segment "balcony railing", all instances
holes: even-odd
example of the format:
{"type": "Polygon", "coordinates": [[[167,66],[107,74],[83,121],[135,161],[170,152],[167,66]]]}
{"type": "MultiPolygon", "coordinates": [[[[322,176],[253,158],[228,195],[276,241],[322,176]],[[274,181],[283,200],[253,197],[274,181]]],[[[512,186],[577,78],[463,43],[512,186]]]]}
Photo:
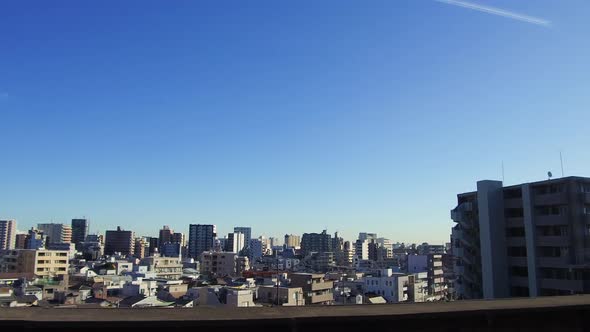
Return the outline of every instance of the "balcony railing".
{"type": "Polygon", "coordinates": [[[534,220],[536,225],[539,226],[563,225],[568,225],[568,219],[566,215],[542,215],[540,216],[535,216],[534,220]]]}
{"type": "Polygon", "coordinates": [[[333,287],[333,281],[325,281],[323,282],[318,282],[320,283],[312,282],[311,285],[311,290],[314,291],[329,289],[332,289],[333,287]]]}
{"type": "Polygon", "coordinates": [[[313,303],[317,303],[329,301],[333,301],[333,294],[331,293],[326,293],[328,294],[315,295],[315,294],[311,296],[311,302],[313,303]]]}
{"type": "Polygon", "coordinates": [[[567,243],[570,241],[569,236],[538,236],[537,239],[537,245],[540,246],[549,246],[556,247],[561,246],[567,243]]]}
{"type": "Polygon", "coordinates": [[[538,257],[537,260],[538,265],[542,267],[564,267],[570,264],[570,261],[568,257],[538,257]]]}
{"type": "Polygon", "coordinates": [[[539,280],[540,287],[543,288],[553,289],[566,290],[578,292],[582,292],[584,289],[584,280],[574,280],[556,279],[552,279],[544,278],[539,280]]]}
{"type": "Polygon", "coordinates": [[[563,204],[567,202],[568,200],[567,193],[565,192],[559,192],[555,193],[549,193],[545,194],[535,195],[534,200],[535,205],[554,205],[563,204]]]}

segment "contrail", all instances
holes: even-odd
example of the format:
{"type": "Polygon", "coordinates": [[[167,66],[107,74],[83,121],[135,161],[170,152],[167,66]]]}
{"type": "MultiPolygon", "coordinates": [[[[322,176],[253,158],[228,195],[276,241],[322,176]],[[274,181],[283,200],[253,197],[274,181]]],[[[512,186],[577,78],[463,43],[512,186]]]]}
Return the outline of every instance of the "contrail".
{"type": "Polygon", "coordinates": [[[547,20],[517,13],[493,7],[476,4],[464,1],[454,0],[434,0],[438,2],[462,7],[486,13],[500,16],[517,20],[528,23],[530,23],[547,27],[551,25],[551,22],[547,20]]]}

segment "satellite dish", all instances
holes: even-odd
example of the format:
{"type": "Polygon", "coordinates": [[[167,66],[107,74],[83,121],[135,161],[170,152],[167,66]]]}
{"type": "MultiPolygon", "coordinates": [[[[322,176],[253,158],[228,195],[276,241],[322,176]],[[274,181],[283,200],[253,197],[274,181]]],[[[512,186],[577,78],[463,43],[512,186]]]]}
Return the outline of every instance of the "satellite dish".
{"type": "Polygon", "coordinates": [[[550,180],[552,177],[553,176],[551,171],[550,170],[547,174],[550,180]]]}

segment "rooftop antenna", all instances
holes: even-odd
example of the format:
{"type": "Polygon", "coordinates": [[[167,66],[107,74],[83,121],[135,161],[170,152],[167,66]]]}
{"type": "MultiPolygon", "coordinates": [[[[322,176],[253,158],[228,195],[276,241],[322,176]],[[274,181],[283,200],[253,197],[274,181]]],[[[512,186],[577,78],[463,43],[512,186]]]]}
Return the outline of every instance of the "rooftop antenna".
{"type": "Polygon", "coordinates": [[[563,160],[562,156],[562,152],[560,150],[560,157],[561,169],[562,177],[565,177],[564,172],[563,160]]]}
{"type": "Polygon", "coordinates": [[[551,171],[548,171],[547,174],[550,181],[553,175],[551,171]]]}
{"type": "Polygon", "coordinates": [[[502,181],[504,184],[505,180],[505,176],[504,165],[503,159],[501,164],[502,176],[502,181]]]}

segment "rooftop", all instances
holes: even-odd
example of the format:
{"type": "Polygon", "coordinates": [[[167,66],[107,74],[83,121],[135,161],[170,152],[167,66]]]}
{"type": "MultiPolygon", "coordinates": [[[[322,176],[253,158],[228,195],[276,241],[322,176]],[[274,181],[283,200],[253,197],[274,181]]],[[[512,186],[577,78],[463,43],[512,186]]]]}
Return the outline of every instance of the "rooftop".
{"type": "Polygon", "coordinates": [[[590,295],[575,295],[571,296],[561,296],[530,298],[521,298],[494,300],[471,300],[447,302],[371,305],[315,306],[290,307],[286,308],[281,307],[231,308],[218,309],[207,307],[201,307],[197,310],[168,310],[164,312],[156,308],[128,309],[70,309],[66,310],[58,309],[33,308],[21,309],[6,309],[0,310],[0,321],[24,321],[51,322],[68,321],[72,322],[107,321],[194,321],[205,320],[209,321],[224,320],[289,319],[309,317],[351,317],[402,316],[411,315],[453,313],[504,311],[512,311],[526,309],[586,308],[590,311],[590,295]],[[132,316],[128,310],[133,310],[132,316]]]}

